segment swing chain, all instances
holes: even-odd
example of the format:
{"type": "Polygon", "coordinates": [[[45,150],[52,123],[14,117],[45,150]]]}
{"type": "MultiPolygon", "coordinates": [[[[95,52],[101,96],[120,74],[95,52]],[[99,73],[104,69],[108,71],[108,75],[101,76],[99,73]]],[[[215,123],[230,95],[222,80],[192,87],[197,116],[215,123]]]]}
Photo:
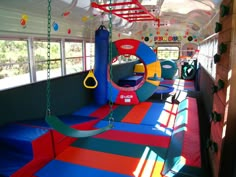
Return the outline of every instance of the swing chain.
{"type": "MultiPolygon", "coordinates": [[[[109,13],[109,61],[110,65],[109,70],[110,68],[109,77],[110,75],[110,80],[111,82],[113,78],[112,77],[112,8],[111,3],[112,5],[112,0],[110,0],[109,13]]],[[[113,126],[114,119],[113,116],[113,109],[112,94],[112,88],[110,85],[109,89],[110,89],[109,91],[110,95],[109,95],[110,97],[109,102],[110,110],[109,121],[109,125],[113,126]]]]}
{"type": "Polygon", "coordinates": [[[47,33],[47,91],[46,89],[47,93],[46,95],[47,103],[47,115],[50,116],[51,112],[51,106],[50,97],[51,97],[50,90],[51,92],[50,87],[50,51],[51,45],[50,47],[51,37],[51,0],[48,0],[48,16],[47,33]]]}
{"type": "Polygon", "coordinates": [[[105,13],[103,11],[101,14],[101,24],[103,27],[104,23],[104,19],[105,13]]]}

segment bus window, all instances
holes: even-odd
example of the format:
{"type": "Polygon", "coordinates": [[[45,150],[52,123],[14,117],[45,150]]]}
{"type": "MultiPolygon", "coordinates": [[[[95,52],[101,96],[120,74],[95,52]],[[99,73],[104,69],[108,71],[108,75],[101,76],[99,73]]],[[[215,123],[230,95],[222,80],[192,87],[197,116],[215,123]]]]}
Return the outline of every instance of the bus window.
{"type": "Polygon", "coordinates": [[[175,46],[171,47],[173,46],[169,47],[167,46],[163,47],[161,46],[159,47],[158,47],[157,51],[158,59],[168,59],[177,60],[179,57],[179,47],[173,47],[175,46]]]}
{"type": "Polygon", "coordinates": [[[199,47],[199,52],[200,50],[198,57],[198,61],[212,77],[214,80],[216,77],[216,64],[214,62],[214,56],[217,52],[218,46],[218,38],[219,37],[215,36],[211,38],[210,38],[207,40],[202,42],[199,47]]]}
{"type": "Polygon", "coordinates": [[[30,83],[29,64],[28,54],[27,49],[27,42],[26,40],[22,41],[16,40],[0,40],[0,90],[3,89],[10,88],[16,86],[23,85],[29,83],[30,83]]]}
{"type": "MultiPolygon", "coordinates": [[[[33,42],[34,48],[34,55],[36,71],[36,79],[37,81],[46,80],[47,78],[47,42],[45,41],[35,41],[33,42]]],[[[52,78],[57,77],[62,75],[61,68],[60,46],[60,43],[58,42],[50,42],[51,47],[50,56],[50,78],[52,78]]]]}
{"type": "MultiPolygon", "coordinates": [[[[65,42],[65,56],[66,74],[70,74],[83,71],[83,47],[82,42],[65,42]]],[[[88,49],[87,53],[89,51],[88,49]]]]}
{"type": "Polygon", "coordinates": [[[94,60],[95,62],[95,56],[94,58],[95,54],[95,43],[93,43],[89,42],[91,43],[86,43],[85,48],[86,46],[86,70],[94,69],[94,64],[95,66],[94,60]]]}

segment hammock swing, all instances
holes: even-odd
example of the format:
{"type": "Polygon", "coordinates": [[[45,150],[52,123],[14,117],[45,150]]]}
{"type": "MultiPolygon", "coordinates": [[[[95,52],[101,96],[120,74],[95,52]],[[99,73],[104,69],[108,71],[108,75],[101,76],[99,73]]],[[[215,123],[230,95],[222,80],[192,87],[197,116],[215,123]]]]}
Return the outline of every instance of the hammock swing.
{"type": "MultiPolygon", "coordinates": [[[[57,131],[61,133],[66,136],[77,138],[82,137],[87,137],[96,135],[104,132],[108,130],[112,129],[113,125],[114,118],[112,116],[113,113],[112,108],[112,104],[113,103],[109,102],[110,108],[109,122],[107,126],[98,129],[90,130],[81,130],[75,129],[66,124],[62,121],[56,116],[51,115],[51,99],[50,90],[51,92],[50,83],[50,52],[51,32],[51,0],[48,0],[48,18],[47,43],[47,89],[46,97],[47,101],[47,107],[45,119],[48,124],[57,131]]],[[[110,26],[109,43],[109,48],[112,44],[111,39],[111,14],[110,17],[110,21],[109,28],[110,26]]],[[[111,50],[109,49],[109,60],[111,60],[111,56],[110,54],[111,50]]],[[[111,6],[110,9],[111,11],[111,6]]]]}

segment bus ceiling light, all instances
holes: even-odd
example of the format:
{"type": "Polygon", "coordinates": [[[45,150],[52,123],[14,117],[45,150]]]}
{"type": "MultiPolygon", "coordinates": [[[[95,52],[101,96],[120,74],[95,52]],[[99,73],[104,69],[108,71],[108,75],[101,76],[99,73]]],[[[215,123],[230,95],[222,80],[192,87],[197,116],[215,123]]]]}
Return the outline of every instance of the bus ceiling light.
{"type": "Polygon", "coordinates": [[[161,8],[161,12],[170,12],[182,14],[187,14],[191,12],[192,11],[197,11],[199,9],[212,12],[212,10],[211,6],[200,1],[184,0],[172,1],[174,0],[164,0],[161,8]],[[185,4],[185,6],[182,5],[185,4]]]}
{"type": "Polygon", "coordinates": [[[159,2],[163,0],[142,0],[141,5],[157,5],[158,1],[159,2]]]}

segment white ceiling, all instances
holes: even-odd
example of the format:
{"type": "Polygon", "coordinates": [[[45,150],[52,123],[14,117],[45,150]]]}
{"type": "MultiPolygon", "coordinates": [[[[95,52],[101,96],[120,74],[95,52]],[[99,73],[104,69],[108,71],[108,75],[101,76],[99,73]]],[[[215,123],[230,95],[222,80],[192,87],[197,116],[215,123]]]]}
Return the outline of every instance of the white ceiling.
{"type": "MultiPolygon", "coordinates": [[[[144,7],[150,12],[160,19],[161,26],[158,30],[160,35],[167,33],[175,35],[183,35],[187,32],[191,35],[206,37],[208,33],[212,33],[214,26],[208,27],[209,22],[217,19],[221,0],[143,0],[139,3],[146,4],[144,7]]],[[[108,25],[108,15],[106,12],[103,16],[100,10],[90,7],[90,0],[51,0],[51,7],[52,23],[56,22],[59,27],[58,31],[52,31],[52,36],[61,36],[77,38],[84,37],[90,38],[92,34],[104,20],[104,25],[108,25]],[[67,16],[63,16],[62,14],[67,11],[71,13],[67,16]],[[68,29],[71,29],[71,33],[68,35],[68,29]]],[[[13,34],[17,33],[24,35],[34,34],[45,35],[47,31],[48,5],[48,0],[0,0],[0,19],[1,23],[0,28],[0,35],[12,33],[13,34]],[[20,23],[23,13],[29,17],[25,28],[24,29],[20,23]]],[[[117,17],[113,16],[113,33],[121,35],[124,33],[127,35],[131,34],[134,35],[143,34],[149,32],[154,34],[157,29],[155,22],[140,22],[130,23],[117,17]]],[[[116,2],[127,2],[134,1],[136,0],[113,0],[116,2]]],[[[99,4],[100,2],[109,3],[109,0],[101,0],[96,2],[99,4]]]]}

